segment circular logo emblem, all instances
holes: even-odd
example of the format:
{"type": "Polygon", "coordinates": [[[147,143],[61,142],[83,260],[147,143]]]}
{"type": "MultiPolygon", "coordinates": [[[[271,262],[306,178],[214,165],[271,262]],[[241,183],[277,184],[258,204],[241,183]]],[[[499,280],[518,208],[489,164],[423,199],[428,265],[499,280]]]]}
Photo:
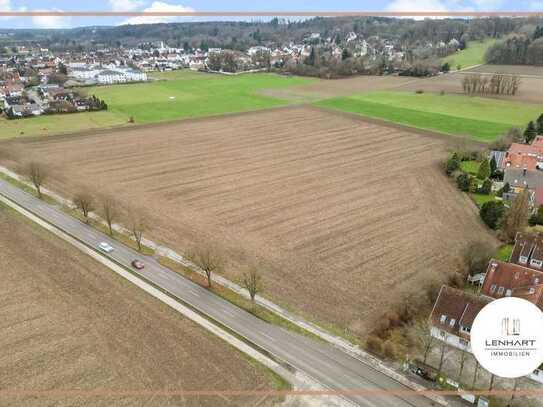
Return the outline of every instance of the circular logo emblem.
{"type": "Polygon", "coordinates": [[[515,378],[528,375],[538,368],[543,362],[543,313],[538,307],[526,300],[520,298],[508,297],[492,301],[479,312],[474,321],[470,332],[472,352],[482,367],[497,376],[508,378],[515,378]]]}

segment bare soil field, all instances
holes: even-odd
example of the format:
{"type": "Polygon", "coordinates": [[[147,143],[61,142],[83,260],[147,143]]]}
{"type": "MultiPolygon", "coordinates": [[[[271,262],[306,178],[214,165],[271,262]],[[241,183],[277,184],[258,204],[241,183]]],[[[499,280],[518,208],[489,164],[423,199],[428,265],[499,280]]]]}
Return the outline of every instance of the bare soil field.
{"type": "MultiPolygon", "coordinates": [[[[153,223],[149,236],[184,253],[205,241],[217,246],[228,262],[224,274],[237,280],[248,263],[257,261],[263,273],[263,294],[311,319],[341,327],[361,336],[387,310],[406,297],[421,295],[424,285],[444,278],[455,269],[460,253],[469,241],[493,239],[481,223],[472,202],[443,175],[439,162],[445,157],[448,139],[370,122],[352,116],[305,107],[297,107],[115,131],[92,135],[21,140],[4,146],[18,147],[25,157],[35,156],[50,163],[52,174],[48,187],[70,196],[80,183],[90,185],[94,190],[113,189],[121,200],[147,209],[153,223]]],[[[4,163],[15,168],[15,162],[4,163]]]]}
{"type": "MultiPolygon", "coordinates": [[[[0,389],[28,391],[98,391],[109,392],[167,390],[245,390],[273,388],[272,378],[262,368],[252,364],[240,353],[192,322],[124,280],[76,249],[0,205],[0,330],[0,389]]],[[[166,406],[220,406],[273,405],[273,400],[260,397],[215,397],[146,395],[140,396],[106,395],[75,395],[23,396],[0,395],[1,406],[166,406]]]]}
{"type": "Polygon", "coordinates": [[[514,74],[522,76],[534,76],[543,77],[543,67],[539,66],[519,65],[495,65],[485,64],[466,70],[465,72],[495,73],[506,74],[514,74]]]}
{"type": "MultiPolygon", "coordinates": [[[[473,72],[477,69],[481,69],[482,73],[492,73],[492,70],[487,70],[488,65],[484,65],[472,70],[455,73],[451,73],[430,78],[416,80],[398,88],[397,90],[408,90],[413,91],[422,90],[426,92],[439,92],[443,91],[449,93],[464,94],[461,83],[464,76],[473,72]]],[[[543,77],[531,76],[523,76],[521,79],[521,84],[519,88],[519,92],[514,96],[484,96],[488,97],[506,100],[530,103],[543,104],[543,77]]]]}
{"type": "Polygon", "coordinates": [[[405,86],[411,83],[421,81],[417,78],[394,76],[357,76],[351,78],[327,80],[318,80],[317,82],[307,85],[299,85],[281,89],[267,89],[260,92],[266,95],[294,101],[302,102],[313,101],[332,97],[345,96],[368,91],[386,90],[390,90],[405,86]]]}

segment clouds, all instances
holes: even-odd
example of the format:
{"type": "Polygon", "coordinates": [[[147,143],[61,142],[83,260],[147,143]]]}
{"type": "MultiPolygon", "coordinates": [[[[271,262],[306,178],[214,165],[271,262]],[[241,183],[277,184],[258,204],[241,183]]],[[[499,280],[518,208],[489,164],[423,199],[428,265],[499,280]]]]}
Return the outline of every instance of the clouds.
{"type": "MultiPolygon", "coordinates": [[[[60,28],[69,28],[71,25],[71,18],[63,16],[32,16],[32,22],[33,26],[37,28],[51,29],[60,28]]],[[[62,11],[60,10],[34,10],[37,11],[62,11]]]]}
{"type": "Polygon", "coordinates": [[[118,12],[129,11],[133,11],[138,9],[144,5],[144,2],[141,0],[108,0],[108,2],[110,6],[112,11],[118,12]]]}
{"type": "Polygon", "coordinates": [[[439,0],[394,0],[386,6],[387,11],[416,11],[420,12],[433,11],[448,11],[447,7],[439,0]]]}
{"type": "MultiPolygon", "coordinates": [[[[184,17],[176,16],[139,16],[130,18],[122,22],[121,25],[134,24],[144,24],[167,23],[171,22],[180,21],[184,17]]],[[[195,9],[181,5],[171,4],[160,1],[155,1],[149,6],[141,11],[148,12],[193,12],[195,9]]]]}

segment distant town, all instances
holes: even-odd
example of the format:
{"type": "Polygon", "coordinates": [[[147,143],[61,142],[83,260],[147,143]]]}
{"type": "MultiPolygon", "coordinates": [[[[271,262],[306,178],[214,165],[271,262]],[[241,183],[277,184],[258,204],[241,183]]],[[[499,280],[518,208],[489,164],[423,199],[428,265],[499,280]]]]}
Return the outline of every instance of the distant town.
{"type": "MultiPolygon", "coordinates": [[[[51,114],[107,109],[107,103],[85,95],[80,88],[88,86],[110,85],[151,80],[148,72],[186,69],[231,75],[243,73],[275,70],[282,73],[308,74],[303,67],[318,67],[321,60],[342,62],[351,59],[365,59],[364,69],[366,73],[413,74],[412,65],[406,63],[410,52],[398,43],[375,36],[364,38],[350,31],[341,41],[332,37],[323,38],[320,33],[311,33],[300,43],[289,43],[281,47],[252,46],[244,52],[220,48],[193,48],[186,44],[180,48],[167,46],[163,41],[131,48],[97,48],[92,51],[74,51],[54,52],[46,48],[21,46],[6,47],[0,55],[0,107],[8,118],[17,118],[51,114]]],[[[463,49],[466,45],[453,37],[449,42],[426,43],[425,47],[444,55],[463,49]]],[[[430,76],[450,69],[449,64],[438,65],[431,68],[427,66],[420,72],[415,72],[413,76],[430,76]]]]}

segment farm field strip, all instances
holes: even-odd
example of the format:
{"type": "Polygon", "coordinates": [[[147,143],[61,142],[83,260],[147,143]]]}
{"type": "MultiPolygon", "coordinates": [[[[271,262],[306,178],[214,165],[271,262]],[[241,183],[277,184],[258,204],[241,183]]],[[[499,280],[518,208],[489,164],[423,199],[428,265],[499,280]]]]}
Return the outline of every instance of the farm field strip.
{"type": "MultiPolygon", "coordinates": [[[[167,306],[144,293],[94,260],[38,226],[29,222],[2,205],[0,209],[0,226],[11,233],[0,236],[0,278],[0,325],[3,329],[0,339],[0,382],[4,389],[56,389],[83,390],[98,389],[115,392],[121,389],[135,389],[151,392],[158,389],[193,390],[224,389],[274,389],[274,379],[236,350],[167,306]]],[[[234,406],[253,404],[272,406],[278,400],[263,396],[248,397],[212,396],[208,397],[160,396],[160,404],[166,406],[188,405],[209,406],[223,405],[234,406]]],[[[3,396],[1,405],[26,406],[60,405],[83,406],[90,404],[88,396],[75,395],[31,396],[3,396]]],[[[157,401],[155,396],[120,396],[92,395],[92,405],[101,406],[121,405],[144,406],[157,401]]]]}
{"type": "Polygon", "coordinates": [[[507,131],[511,127],[523,127],[529,121],[539,116],[543,110],[543,104],[530,104],[471,96],[442,94],[418,94],[413,92],[385,91],[365,93],[348,97],[325,100],[317,103],[318,106],[374,117],[405,125],[456,135],[466,135],[481,141],[491,141],[507,131]]]}
{"type": "MultiPolygon", "coordinates": [[[[217,247],[226,259],[225,276],[236,281],[248,263],[258,262],[262,269],[265,296],[319,322],[334,324],[363,336],[382,310],[388,309],[403,297],[419,291],[427,281],[444,278],[443,270],[454,263],[469,238],[492,240],[478,219],[473,205],[460,194],[440,170],[440,160],[446,156],[446,138],[424,136],[406,130],[369,123],[360,119],[309,107],[293,107],[206,120],[180,122],[162,126],[159,131],[147,128],[114,131],[108,134],[22,140],[3,144],[8,148],[18,149],[26,157],[40,157],[51,164],[51,179],[48,187],[69,197],[80,183],[94,190],[112,189],[120,199],[146,209],[152,226],[148,237],[184,253],[205,241],[217,247]]],[[[7,161],[8,168],[16,163],[7,161]]]]}

